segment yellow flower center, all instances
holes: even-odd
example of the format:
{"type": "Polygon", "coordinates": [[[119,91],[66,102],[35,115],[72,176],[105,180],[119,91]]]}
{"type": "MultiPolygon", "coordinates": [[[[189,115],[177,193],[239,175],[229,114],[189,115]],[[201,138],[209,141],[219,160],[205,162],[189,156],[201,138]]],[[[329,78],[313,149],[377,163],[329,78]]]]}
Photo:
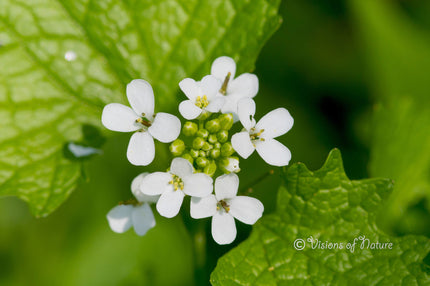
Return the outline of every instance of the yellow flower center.
{"type": "Polygon", "coordinates": [[[195,105],[200,108],[204,108],[208,106],[209,104],[209,102],[206,95],[201,96],[203,97],[199,96],[196,99],[195,105]]]}
{"type": "Polygon", "coordinates": [[[217,210],[220,210],[222,208],[224,209],[226,213],[228,213],[230,209],[230,207],[224,200],[220,200],[219,202],[218,200],[217,206],[217,210]]]}
{"type": "Polygon", "coordinates": [[[261,135],[264,131],[264,129],[262,129],[257,132],[256,133],[256,129],[254,127],[250,129],[251,133],[250,131],[250,136],[251,140],[256,140],[265,141],[264,138],[260,138],[261,135]]]}
{"type": "Polygon", "coordinates": [[[184,188],[184,184],[182,180],[178,176],[174,175],[172,175],[172,180],[168,182],[170,183],[168,184],[172,184],[174,188],[175,191],[179,190],[177,189],[183,190],[184,188]]]}

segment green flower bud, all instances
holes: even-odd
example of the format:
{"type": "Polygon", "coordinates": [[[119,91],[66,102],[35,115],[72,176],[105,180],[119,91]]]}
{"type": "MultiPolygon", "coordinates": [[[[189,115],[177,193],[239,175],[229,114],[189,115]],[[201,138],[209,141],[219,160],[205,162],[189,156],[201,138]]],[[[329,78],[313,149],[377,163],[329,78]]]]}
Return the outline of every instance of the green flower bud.
{"type": "Polygon", "coordinates": [[[217,142],[214,144],[214,148],[216,149],[220,149],[221,147],[221,143],[217,142]]]}
{"type": "Polygon", "coordinates": [[[199,151],[199,157],[206,157],[207,156],[205,151],[199,151]]]}
{"type": "Polygon", "coordinates": [[[214,161],[210,161],[210,163],[205,167],[204,168],[204,173],[212,177],[215,173],[217,169],[217,166],[215,162],[214,161]]]}
{"type": "Polygon", "coordinates": [[[219,131],[221,127],[219,119],[214,119],[207,122],[206,121],[205,128],[211,133],[215,133],[219,131]]]}
{"type": "Polygon", "coordinates": [[[206,142],[203,138],[200,137],[196,137],[193,141],[193,148],[197,150],[201,149],[206,142]]]}
{"type": "Polygon", "coordinates": [[[187,160],[192,164],[193,164],[193,160],[194,161],[192,156],[188,153],[186,153],[182,155],[182,159],[183,158],[187,160]]]}
{"type": "Polygon", "coordinates": [[[185,136],[194,136],[198,130],[198,127],[196,123],[189,121],[188,121],[183,125],[182,132],[185,136]]]}
{"type": "Polygon", "coordinates": [[[217,142],[217,136],[215,134],[211,134],[210,136],[209,134],[208,141],[209,143],[214,144],[217,142]]]}
{"type": "Polygon", "coordinates": [[[179,156],[184,152],[185,148],[185,144],[182,140],[178,139],[177,139],[171,143],[169,147],[170,152],[175,156],[179,156]]]}
{"type": "Polygon", "coordinates": [[[208,119],[211,115],[213,113],[207,112],[209,111],[206,111],[202,112],[198,118],[200,120],[204,120],[208,119]]]}
{"type": "Polygon", "coordinates": [[[197,158],[199,155],[199,151],[194,149],[191,149],[189,152],[190,156],[193,158],[197,158]]]}
{"type": "Polygon", "coordinates": [[[223,143],[227,141],[228,139],[228,132],[227,130],[223,130],[219,132],[218,131],[217,136],[218,142],[223,143]]]}
{"type": "Polygon", "coordinates": [[[204,151],[208,151],[213,149],[213,145],[208,143],[209,142],[205,142],[201,149],[204,151]]]}
{"type": "Polygon", "coordinates": [[[210,151],[210,156],[211,158],[216,159],[221,155],[220,149],[213,149],[211,150],[210,151]]]}
{"type": "Polygon", "coordinates": [[[228,157],[232,155],[235,151],[232,146],[230,142],[225,142],[227,143],[222,144],[221,149],[221,156],[226,157],[228,157]]]}
{"type": "Polygon", "coordinates": [[[209,136],[209,131],[205,129],[199,129],[197,133],[197,136],[205,139],[209,136]]]}
{"type": "Polygon", "coordinates": [[[203,168],[207,166],[209,164],[209,160],[206,158],[202,157],[198,157],[196,160],[196,164],[201,168],[203,168]]]}
{"type": "Polygon", "coordinates": [[[220,124],[221,129],[224,130],[230,130],[234,123],[233,115],[230,113],[227,114],[222,114],[218,117],[220,124]]]}

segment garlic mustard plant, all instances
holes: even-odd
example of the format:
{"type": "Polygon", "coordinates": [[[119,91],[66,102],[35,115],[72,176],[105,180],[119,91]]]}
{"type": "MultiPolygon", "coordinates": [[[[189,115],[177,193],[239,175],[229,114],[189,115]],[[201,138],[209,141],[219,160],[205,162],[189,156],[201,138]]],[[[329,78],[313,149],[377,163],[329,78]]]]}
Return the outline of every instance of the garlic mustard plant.
{"type": "Polygon", "coordinates": [[[153,161],[155,154],[153,138],[165,143],[170,143],[169,150],[172,156],[170,167],[157,172],[141,174],[133,180],[132,187],[133,199],[123,202],[109,212],[107,217],[112,230],[121,233],[133,226],[137,234],[143,235],[156,224],[149,203],[156,203],[156,210],[162,216],[169,218],[177,216],[185,202],[189,202],[191,218],[196,219],[212,218],[212,236],[217,244],[230,244],[236,239],[236,228],[235,219],[243,223],[252,225],[263,215],[264,207],[260,200],[240,194],[239,188],[240,158],[246,159],[256,150],[263,160],[274,166],[286,166],[292,157],[289,149],[275,139],[290,130],[294,120],[285,108],[278,108],[268,113],[257,123],[254,118],[256,106],[253,99],[258,91],[258,80],[257,75],[246,73],[235,78],[236,64],[232,58],[224,56],[214,60],[211,69],[211,74],[205,76],[199,81],[189,78],[183,79],[178,86],[187,98],[178,105],[179,112],[185,120],[182,125],[176,116],[165,113],[154,114],[154,96],[150,84],[143,80],[133,80],[127,87],[127,95],[131,108],[117,103],[108,104],[103,110],[102,123],[109,129],[114,131],[129,132],[137,131],[132,135],[126,156],[133,165],[148,165],[153,161]]]}

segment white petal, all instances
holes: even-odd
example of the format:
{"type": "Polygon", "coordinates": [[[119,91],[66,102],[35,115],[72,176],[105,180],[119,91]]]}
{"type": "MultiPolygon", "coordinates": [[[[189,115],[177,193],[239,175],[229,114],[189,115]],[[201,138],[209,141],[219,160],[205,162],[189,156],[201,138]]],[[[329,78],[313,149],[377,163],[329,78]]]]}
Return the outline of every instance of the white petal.
{"type": "Polygon", "coordinates": [[[218,211],[212,218],[212,235],[216,243],[223,245],[232,243],[235,240],[237,232],[234,219],[231,215],[223,211],[218,211]]]}
{"type": "Polygon", "coordinates": [[[237,107],[239,119],[245,129],[249,130],[253,127],[255,126],[255,121],[254,117],[256,109],[255,103],[252,99],[248,98],[242,98],[242,99],[238,101],[238,107],[237,107]]]}
{"type": "Polygon", "coordinates": [[[111,209],[107,215],[107,219],[110,227],[113,231],[118,233],[122,233],[128,230],[132,225],[131,215],[133,208],[133,206],[129,205],[119,205],[111,209]]]}
{"type": "Polygon", "coordinates": [[[227,96],[231,93],[237,93],[242,95],[245,97],[254,98],[258,92],[259,86],[259,84],[258,79],[256,75],[248,73],[245,73],[236,78],[228,84],[227,89],[227,96]]]}
{"type": "Polygon", "coordinates": [[[211,99],[209,105],[204,109],[210,112],[215,113],[219,112],[221,108],[222,108],[225,101],[225,98],[221,96],[216,96],[211,99]]]}
{"type": "Polygon", "coordinates": [[[199,97],[200,93],[200,88],[198,83],[193,79],[189,78],[184,78],[179,84],[180,89],[182,90],[187,97],[189,99],[193,101],[194,102],[198,95],[199,97]]]}
{"type": "Polygon", "coordinates": [[[172,160],[170,168],[170,173],[174,174],[181,178],[185,178],[185,177],[190,175],[194,173],[194,169],[193,167],[189,161],[185,159],[180,157],[177,157],[172,160]]]}
{"type": "Polygon", "coordinates": [[[240,171],[239,162],[239,160],[234,158],[228,158],[228,165],[224,167],[227,171],[236,173],[240,171]]]}
{"type": "Polygon", "coordinates": [[[154,227],[156,223],[155,220],[153,213],[149,205],[145,203],[143,205],[135,207],[134,208],[132,212],[132,222],[134,229],[135,232],[140,236],[142,236],[146,234],[148,230],[154,227]]]}
{"type": "Polygon", "coordinates": [[[136,121],[139,117],[130,107],[117,103],[112,103],[105,106],[102,113],[102,124],[108,129],[113,131],[126,132],[130,132],[135,131],[142,128],[136,121]]]}
{"type": "Polygon", "coordinates": [[[230,199],[235,197],[237,193],[239,185],[239,180],[238,176],[234,173],[230,173],[230,174],[220,176],[216,179],[215,184],[215,194],[218,201],[226,199],[230,199]]]}
{"type": "Polygon", "coordinates": [[[181,128],[181,123],[179,119],[175,116],[167,113],[160,112],[156,114],[156,115],[154,120],[152,124],[148,129],[149,133],[160,142],[167,143],[174,141],[179,135],[181,128]]]}
{"type": "Polygon", "coordinates": [[[271,165],[276,166],[287,166],[291,158],[291,153],[289,149],[275,139],[267,139],[264,141],[260,141],[256,142],[256,149],[258,153],[265,162],[271,165]]]}
{"type": "Polygon", "coordinates": [[[150,196],[159,195],[169,190],[173,189],[173,185],[168,183],[172,180],[172,176],[170,173],[162,172],[155,172],[146,176],[142,181],[140,185],[140,189],[143,194],[150,195],[150,196]]]}
{"type": "Polygon", "coordinates": [[[184,190],[183,188],[184,193],[190,196],[200,197],[204,197],[212,193],[213,187],[213,179],[209,176],[203,173],[197,173],[182,178],[182,180],[184,184],[184,190]]]}
{"type": "Polygon", "coordinates": [[[250,197],[242,196],[238,196],[228,201],[230,208],[229,213],[235,218],[244,223],[249,224],[253,224],[261,217],[264,210],[263,204],[257,199],[250,197]]]}
{"type": "Polygon", "coordinates": [[[214,195],[210,195],[202,198],[194,197],[191,198],[190,211],[191,217],[195,219],[199,219],[213,216],[217,211],[217,201],[214,195]]]}
{"type": "Polygon", "coordinates": [[[231,73],[230,79],[233,79],[235,75],[236,69],[236,65],[235,61],[231,58],[226,56],[222,56],[214,60],[211,67],[211,74],[223,81],[229,72],[231,73]]]}
{"type": "Polygon", "coordinates": [[[159,197],[158,195],[154,196],[151,196],[143,194],[141,190],[141,185],[143,181],[144,178],[150,173],[146,172],[145,172],[138,175],[138,176],[134,178],[131,184],[131,190],[133,194],[139,202],[144,202],[153,203],[157,202],[157,201],[159,197]]]}
{"type": "Polygon", "coordinates": [[[259,130],[264,129],[264,131],[261,135],[262,138],[274,138],[284,134],[292,128],[294,121],[292,117],[288,111],[284,108],[278,108],[268,113],[262,117],[256,125],[256,129],[259,130]]]}
{"type": "Polygon", "coordinates": [[[154,95],[153,90],[151,86],[147,81],[140,79],[135,79],[130,82],[127,86],[126,92],[128,100],[131,106],[136,113],[140,116],[144,114],[147,119],[151,120],[154,113],[154,95]]]}
{"type": "Polygon", "coordinates": [[[179,106],[179,111],[184,118],[188,120],[192,120],[196,118],[201,114],[202,111],[203,110],[198,107],[197,107],[193,101],[189,100],[184,100],[186,101],[182,101],[179,106]]]}
{"type": "Polygon", "coordinates": [[[136,132],[131,136],[127,151],[127,157],[130,163],[134,165],[141,166],[145,166],[150,164],[153,160],[155,156],[155,148],[153,139],[151,135],[147,132],[136,132]]]}
{"type": "Polygon", "coordinates": [[[206,75],[208,76],[203,77],[199,84],[201,89],[201,93],[202,95],[206,95],[209,100],[210,100],[217,94],[220,89],[222,85],[222,81],[211,75],[206,75]]]}
{"type": "Polygon", "coordinates": [[[255,148],[252,142],[251,141],[248,131],[245,131],[234,134],[231,139],[232,146],[234,149],[241,157],[245,159],[247,158],[254,152],[255,148]]]}
{"type": "Polygon", "coordinates": [[[172,189],[165,192],[161,195],[159,200],[157,203],[156,207],[159,214],[170,219],[178,214],[183,201],[183,199],[185,195],[181,190],[174,191],[173,188],[172,189]]]}

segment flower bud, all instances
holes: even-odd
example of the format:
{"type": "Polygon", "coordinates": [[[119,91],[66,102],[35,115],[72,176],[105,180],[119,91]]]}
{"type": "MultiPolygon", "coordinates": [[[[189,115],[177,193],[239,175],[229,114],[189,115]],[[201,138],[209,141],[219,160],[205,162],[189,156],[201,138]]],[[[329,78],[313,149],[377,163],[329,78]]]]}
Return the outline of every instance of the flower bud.
{"type": "Polygon", "coordinates": [[[199,155],[199,151],[194,149],[191,149],[189,152],[190,156],[193,158],[197,158],[199,155]]]}
{"type": "Polygon", "coordinates": [[[199,129],[197,133],[197,136],[202,138],[205,139],[209,136],[209,131],[205,129],[199,129]]]}
{"type": "Polygon", "coordinates": [[[182,140],[178,139],[176,139],[170,144],[169,149],[171,153],[175,156],[179,156],[184,152],[185,148],[185,144],[182,140]]]}
{"type": "Polygon", "coordinates": [[[188,153],[186,153],[182,155],[182,159],[183,158],[187,160],[192,164],[193,164],[193,160],[194,161],[192,156],[188,153]]]}
{"type": "Polygon", "coordinates": [[[235,151],[232,146],[230,142],[225,142],[227,143],[222,144],[221,148],[220,152],[221,150],[221,156],[226,157],[228,157],[232,155],[235,151]]]}
{"type": "Polygon", "coordinates": [[[217,142],[214,144],[214,149],[220,149],[221,147],[221,143],[217,142]]]}
{"type": "Polygon", "coordinates": [[[207,156],[205,151],[199,151],[199,157],[206,157],[207,156]]]}
{"type": "Polygon", "coordinates": [[[217,133],[217,138],[218,142],[223,143],[227,141],[228,139],[228,131],[226,130],[221,130],[221,131],[217,133]]]}
{"type": "Polygon", "coordinates": [[[210,150],[210,157],[214,159],[217,159],[221,154],[219,147],[218,149],[214,149],[210,150]]]}
{"type": "Polygon", "coordinates": [[[227,173],[227,174],[232,172],[237,173],[240,171],[239,165],[239,161],[237,157],[231,157],[227,158],[223,158],[223,159],[219,161],[219,166],[222,172],[227,173]]]}
{"type": "Polygon", "coordinates": [[[207,112],[209,111],[205,111],[201,113],[198,118],[200,120],[204,120],[208,119],[211,115],[213,113],[207,112]]]}
{"type": "Polygon", "coordinates": [[[182,132],[185,136],[194,136],[198,130],[198,127],[196,123],[189,121],[188,121],[183,125],[182,132]]]}
{"type": "Polygon", "coordinates": [[[201,149],[206,142],[203,138],[200,137],[196,137],[193,141],[193,148],[197,150],[201,149]]]}
{"type": "Polygon", "coordinates": [[[215,134],[211,134],[210,136],[209,134],[208,141],[209,143],[214,144],[217,142],[217,136],[215,134]]]}
{"type": "Polygon", "coordinates": [[[210,161],[210,163],[205,167],[204,168],[204,173],[212,177],[215,173],[217,169],[217,166],[215,162],[214,161],[210,161]]]}
{"type": "Polygon", "coordinates": [[[230,130],[234,123],[233,115],[230,113],[226,113],[228,114],[222,114],[218,117],[220,124],[221,129],[224,130],[230,130]]]}
{"type": "Polygon", "coordinates": [[[203,168],[207,166],[209,164],[209,160],[206,158],[202,157],[198,157],[196,160],[196,164],[201,168],[203,168]]]}
{"type": "Polygon", "coordinates": [[[205,142],[201,149],[204,151],[208,151],[213,149],[213,145],[208,143],[209,142],[205,142]]]}
{"type": "Polygon", "coordinates": [[[221,127],[219,119],[213,119],[207,122],[206,121],[205,128],[211,133],[215,133],[219,131],[221,127]]]}

